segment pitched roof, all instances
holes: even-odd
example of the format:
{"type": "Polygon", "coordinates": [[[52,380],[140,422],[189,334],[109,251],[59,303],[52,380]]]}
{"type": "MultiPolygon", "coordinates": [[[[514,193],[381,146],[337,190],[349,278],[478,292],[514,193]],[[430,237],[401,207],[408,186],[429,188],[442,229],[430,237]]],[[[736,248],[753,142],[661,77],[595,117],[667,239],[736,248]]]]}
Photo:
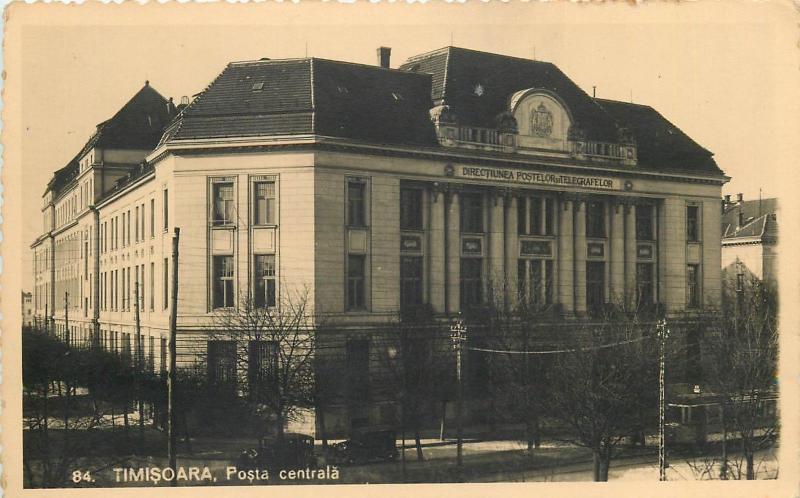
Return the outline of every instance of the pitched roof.
{"type": "Polygon", "coordinates": [[[430,77],[372,66],[313,58],[309,59],[267,60],[231,63],[222,72],[179,116],[162,137],[161,144],[175,140],[276,135],[311,134],[383,143],[420,144],[434,145],[436,141],[428,114],[430,107],[430,77]]]}
{"type": "Polygon", "coordinates": [[[400,68],[411,72],[428,73],[432,75],[432,98],[435,105],[446,104],[456,114],[461,122],[469,126],[494,128],[497,115],[508,110],[509,99],[515,92],[530,88],[546,89],[558,95],[568,107],[577,127],[584,131],[588,139],[615,143],[618,139],[616,122],[599,105],[552,63],[525,59],[456,47],[445,47],[438,50],[409,58],[400,68]]]}
{"type": "Polygon", "coordinates": [[[76,155],[62,168],[56,171],[48,184],[47,190],[57,191],[72,180],[79,172],[79,160],[91,149],[97,147],[108,149],[137,150],[150,150],[155,147],[166,126],[174,116],[175,106],[147,83],[121,108],[109,119],[98,124],[95,131],[76,155]]]}
{"type": "Polygon", "coordinates": [[[722,173],[713,158],[713,154],[698,144],[658,112],[650,106],[603,99],[595,99],[618,123],[629,131],[637,143],[638,165],[661,170],[690,171],[714,173],[722,173]]]}
{"type": "Polygon", "coordinates": [[[777,237],[777,217],[775,216],[778,206],[777,198],[767,198],[767,199],[743,201],[741,205],[734,203],[725,209],[722,216],[722,238],[729,240],[752,237],[777,237]],[[737,229],[740,211],[742,215],[743,225],[737,229]]]}

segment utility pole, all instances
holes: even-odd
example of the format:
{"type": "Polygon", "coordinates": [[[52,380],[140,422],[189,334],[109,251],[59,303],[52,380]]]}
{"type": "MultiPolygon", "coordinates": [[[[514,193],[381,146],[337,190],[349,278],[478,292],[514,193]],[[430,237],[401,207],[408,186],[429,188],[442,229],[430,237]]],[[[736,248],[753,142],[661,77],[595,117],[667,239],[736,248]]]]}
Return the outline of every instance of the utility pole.
{"type": "MultiPolygon", "coordinates": [[[[168,385],[168,454],[169,466],[172,470],[174,475],[177,469],[176,450],[176,426],[175,399],[176,369],[177,309],[178,283],[178,274],[179,244],[180,228],[175,226],[172,242],[172,274],[171,303],[169,325],[170,332],[169,345],[169,367],[167,383],[168,385]]],[[[174,479],[170,481],[172,486],[177,486],[177,482],[174,479]]]]}
{"type": "Polygon", "coordinates": [[[657,331],[659,339],[659,481],[667,481],[666,470],[668,465],[666,457],[665,436],[666,425],[665,420],[666,397],[665,388],[665,353],[666,339],[669,334],[665,318],[657,324],[657,331]]]}
{"type": "Polygon", "coordinates": [[[462,372],[462,355],[463,345],[467,337],[466,335],[467,329],[460,315],[450,327],[451,337],[456,354],[456,369],[457,391],[456,419],[457,427],[457,465],[460,473],[463,468],[463,461],[462,457],[463,453],[462,422],[462,399],[463,395],[462,372]]]}
{"type": "Polygon", "coordinates": [[[135,373],[134,377],[135,381],[135,392],[138,402],[139,447],[140,453],[143,448],[144,436],[144,407],[142,398],[141,379],[143,372],[143,353],[142,349],[143,343],[141,335],[140,320],[139,276],[137,268],[134,292],[135,302],[135,336],[136,344],[135,373]]]}

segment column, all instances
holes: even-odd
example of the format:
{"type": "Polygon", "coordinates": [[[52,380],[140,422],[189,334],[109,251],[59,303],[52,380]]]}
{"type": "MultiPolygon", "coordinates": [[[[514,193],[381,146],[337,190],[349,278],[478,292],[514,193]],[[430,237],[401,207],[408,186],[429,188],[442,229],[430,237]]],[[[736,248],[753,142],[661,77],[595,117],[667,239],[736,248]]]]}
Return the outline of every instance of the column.
{"type": "Polygon", "coordinates": [[[574,308],[576,313],[585,313],[587,308],[586,303],[586,258],[587,254],[586,231],[585,200],[581,198],[577,198],[574,204],[574,289],[575,301],[574,308]]]}
{"type": "Polygon", "coordinates": [[[625,266],[625,302],[629,309],[635,309],[636,303],[636,231],[635,226],[636,222],[635,213],[636,206],[632,203],[628,203],[625,207],[625,266]]]}
{"type": "Polygon", "coordinates": [[[505,251],[504,250],[504,198],[501,192],[497,191],[491,191],[488,196],[489,220],[489,231],[488,250],[489,258],[488,265],[489,271],[488,280],[489,292],[486,297],[494,299],[496,303],[502,305],[504,298],[504,294],[507,283],[507,276],[504,270],[505,251]]]}
{"type": "Polygon", "coordinates": [[[686,205],[683,198],[666,198],[659,206],[659,229],[658,233],[659,247],[659,256],[658,260],[660,277],[659,287],[663,291],[659,293],[668,313],[684,311],[686,303],[686,205]]]}
{"type": "Polygon", "coordinates": [[[435,313],[445,313],[445,235],[444,231],[445,213],[445,196],[440,190],[430,190],[430,213],[429,242],[426,251],[428,258],[428,275],[430,303],[435,313]]]}
{"type": "Polygon", "coordinates": [[[625,249],[624,208],[621,204],[620,199],[616,199],[611,206],[611,231],[609,239],[610,265],[610,291],[609,302],[619,306],[625,303],[624,295],[625,297],[625,249]]]}
{"type": "Polygon", "coordinates": [[[446,240],[447,244],[446,265],[447,276],[446,278],[447,312],[452,313],[456,313],[460,311],[460,201],[458,192],[452,190],[449,194],[449,202],[446,208],[446,240]]]}
{"type": "MultiPolygon", "coordinates": [[[[718,201],[714,200],[703,201],[701,217],[702,241],[702,268],[701,273],[703,298],[701,302],[706,309],[718,309],[721,303],[721,251],[716,249],[721,243],[721,215],[718,201]]],[[[768,277],[765,272],[764,277],[768,277]]]]}
{"type": "Polygon", "coordinates": [[[505,230],[504,234],[505,240],[505,271],[506,293],[506,302],[509,307],[513,309],[515,307],[517,299],[517,273],[519,248],[518,233],[518,209],[517,205],[518,199],[517,195],[509,194],[506,198],[505,206],[506,204],[505,230]]]}
{"type": "Polygon", "coordinates": [[[559,198],[558,215],[558,221],[559,225],[558,232],[558,301],[562,306],[563,312],[569,314],[574,312],[574,260],[573,239],[574,235],[573,226],[573,200],[564,197],[559,198]]]}

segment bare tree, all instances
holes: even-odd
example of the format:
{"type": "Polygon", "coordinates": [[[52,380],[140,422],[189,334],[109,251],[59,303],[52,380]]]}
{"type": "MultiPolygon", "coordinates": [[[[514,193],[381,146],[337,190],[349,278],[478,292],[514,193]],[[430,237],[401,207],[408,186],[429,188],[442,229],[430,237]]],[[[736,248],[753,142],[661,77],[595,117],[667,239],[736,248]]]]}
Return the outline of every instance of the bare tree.
{"type": "Polygon", "coordinates": [[[597,322],[579,325],[564,338],[564,351],[555,355],[549,381],[548,406],[552,415],[570,429],[571,442],[592,450],[594,463],[594,481],[607,481],[611,462],[625,438],[644,424],[642,417],[656,407],[657,380],[655,351],[656,347],[654,325],[640,320],[636,315],[615,314],[597,322]]]}
{"type": "Polygon", "coordinates": [[[240,397],[251,413],[266,423],[273,424],[276,436],[282,439],[286,423],[301,417],[302,413],[314,406],[315,394],[314,360],[316,337],[316,323],[310,312],[308,291],[285,292],[276,306],[260,306],[251,297],[240,299],[237,306],[219,310],[215,316],[207,350],[203,355],[207,365],[210,382],[219,389],[228,389],[240,397]]]}
{"type": "Polygon", "coordinates": [[[709,327],[709,333],[704,336],[702,347],[705,369],[705,376],[711,389],[716,395],[721,406],[723,431],[726,437],[729,432],[739,440],[741,454],[744,459],[745,473],[737,472],[742,466],[729,464],[727,441],[723,441],[724,449],[721,473],[723,479],[744,477],[749,480],[755,478],[755,455],[760,450],[768,448],[774,444],[779,426],[774,410],[777,394],[775,379],[777,368],[778,346],[777,311],[778,302],[776,289],[753,276],[742,273],[731,279],[724,279],[722,309],[716,327],[709,327]]]}

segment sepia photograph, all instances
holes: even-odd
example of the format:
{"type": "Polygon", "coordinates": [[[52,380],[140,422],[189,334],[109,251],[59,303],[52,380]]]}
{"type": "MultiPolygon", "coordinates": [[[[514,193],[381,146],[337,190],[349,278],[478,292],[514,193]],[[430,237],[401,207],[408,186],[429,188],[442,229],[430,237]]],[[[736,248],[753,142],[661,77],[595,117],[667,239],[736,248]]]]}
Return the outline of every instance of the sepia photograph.
{"type": "Polygon", "coordinates": [[[724,484],[728,496],[791,496],[797,485],[797,377],[796,269],[790,265],[796,236],[794,151],[799,137],[797,7],[789,2],[664,4],[486,3],[299,3],[193,5],[11,4],[5,12],[3,316],[3,472],[10,496],[46,489],[215,487],[217,496],[300,485],[318,493],[358,493],[367,484],[455,486],[386,488],[391,495],[477,493],[474,483],[516,483],[515,492],[553,494],[581,481],[631,485],[613,496],[670,494],[684,484],[705,495],[724,484]]]}

